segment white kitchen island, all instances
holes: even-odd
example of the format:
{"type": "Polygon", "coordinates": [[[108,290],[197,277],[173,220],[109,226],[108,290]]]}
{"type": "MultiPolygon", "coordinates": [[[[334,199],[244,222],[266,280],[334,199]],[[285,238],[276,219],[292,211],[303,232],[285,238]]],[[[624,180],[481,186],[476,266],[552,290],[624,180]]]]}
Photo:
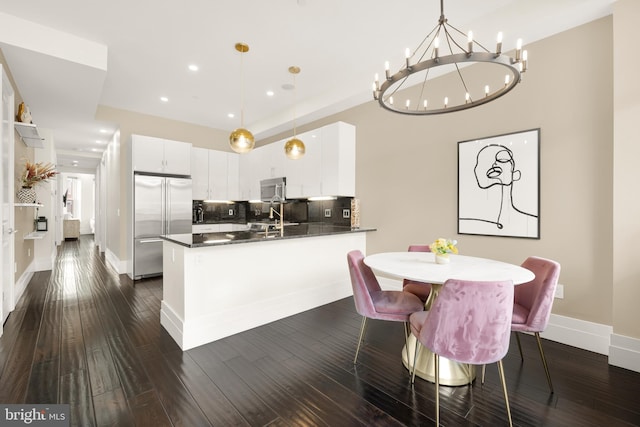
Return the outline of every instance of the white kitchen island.
{"type": "Polygon", "coordinates": [[[231,238],[235,234],[187,235],[164,236],[163,249],[163,297],[161,309],[161,323],[182,349],[186,350],[350,296],[352,292],[346,258],[347,252],[356,249],[366,252],[366,232],[373,229],[309,232],[274,238],[257,237],[231,238]]]}

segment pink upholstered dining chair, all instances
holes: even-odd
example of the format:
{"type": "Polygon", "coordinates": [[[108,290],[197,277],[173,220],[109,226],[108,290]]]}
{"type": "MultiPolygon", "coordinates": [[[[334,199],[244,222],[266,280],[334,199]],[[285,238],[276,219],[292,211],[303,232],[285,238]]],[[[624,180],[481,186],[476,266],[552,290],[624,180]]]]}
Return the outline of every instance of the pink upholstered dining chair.
{"type": "Polygon", "coordinates": [[[358,355],[365,330],[367,318],[393,321],[404,322],[405,344],[407,340],[409,316],[413,313],[425,309],[422,301],[416,296],[410,293],[401,291],[388,291],[382,290],[373,272],[364,262],[364,255],[359,249],[347,253],[347,258],[353,291],[355,307],[357,312],[363,317],[357,347],[353,363],[356,364],[358,355]]]}
{"type": "Polygon", "coordinates": [[[533,256],[526,259],[522,265],[534,273],[535,277],[531,282],[515,286],[513,316],[511,330],[515,332],[518,346],[522,360],[524,360],[518,332],[527,332],[534,333],[551,393],[554,392],[550,374],[539,334],[546,329],[551,313],[555,292],[559,278],[560,270],[560,264],[552,260],[533,256]]]}
{"type": "MultiPolygon", "coordinates": [[[[439,357],[442,356],[456,362],[478,365],[497,362],[503,389],[509,424],[512,425],[511,416],[502,360],[508,352],[513,308],[514,288],[512,280],[491,282],[468,281],[453,279],[448,279],[443,286],[428,312],[412,314],[410,318],[411,328],[421,345],[417,344],[414,357],[416,359],[423,345],[434,353],[436,397],[436,425],[439,425],[439,357]]],[[[416,378],[414,369],[411,378],[416,378]]]]}
{"type": "MultiPolygon", "coordinates": [[[[431,289],[431,285],[427,283],[409,280],[410,279],[403,279],[403,291],[411,293],[419,297],[424,304],[426,302],[430,294],[431,289]]],[[[429,245],[411,245],[407,248],[409,252],[430,252],[430,248],[429,245]]]]}

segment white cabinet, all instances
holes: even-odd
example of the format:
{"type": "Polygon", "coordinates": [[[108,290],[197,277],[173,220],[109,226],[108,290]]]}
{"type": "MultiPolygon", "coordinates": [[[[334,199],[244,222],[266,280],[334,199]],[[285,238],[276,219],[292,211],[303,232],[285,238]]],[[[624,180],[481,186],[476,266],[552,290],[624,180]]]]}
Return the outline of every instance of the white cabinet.
{"type": "Polygon", "coordinates": [[[334,196],[355,197],[355,126],[342,122],[338,122],[298,135],[304,143],[306,148],[305,154],[302,158],[295,160],[288,159],[284,152],[284,144],[289,138],[258,148],[240,157],[240,197],[244,200],[258,200],[260,196],[260,180],[283,176],[287,179],[286,198],[305,198],[317,196],[334,196]]]}
{"type": "Polygon", "coordinates": [[[209,160],[208,149],[196,147],[191,147],[191,167],[192,189],[192,196],[194,200],[204,200],[209,199],[209,160]]]}
{"type": "Polygon", "coordinates": [[[337,122],[298,136],[305,143],[306,151],[304,156],[297,160],[286,159],[287,198],[305,198],[319,196],[336,196],[355,197],[355,127],[347,123],[337,122]]]}
{"type": "Polygon", "coordinates": [[[305,155],[298,159],[294,160],[285,157],[285,175],[287,180],[286,195],[289,198],[305,198],[313,196],[317,196],[321,194],[322,168],[322,135],[321,128],[317,130],[306,132],[297,136],[305,145],[305,155]]]}
{"type": "Polygon", "coordinates": [[[322,169],[321,192],[321,196],[334,196],[355,197],[355,172],[356,150],[356,141],[355,126],[342,122],[338,122],[322,128],[322,169]]]}
{"type": "Polygon", "coordinates": [[[132,135],[132,166],[134,171],[178,175],[191,175],[191,144],[188,143],[141,135],[132,135]]]}
{"type": "Polygon", "coordinates": [[[237,200],[240,198],[239,189],[239,163],[238,154],[206,149],[197,147],[191,148],[192,180],[192,190],[194,200],[237,200]]]}

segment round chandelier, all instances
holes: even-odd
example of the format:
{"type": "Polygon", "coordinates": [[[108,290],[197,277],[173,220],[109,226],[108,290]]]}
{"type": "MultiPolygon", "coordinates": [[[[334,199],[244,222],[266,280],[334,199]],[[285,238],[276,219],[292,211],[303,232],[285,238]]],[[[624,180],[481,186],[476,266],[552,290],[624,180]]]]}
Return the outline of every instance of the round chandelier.
{"type": "Polygon", "coordinates": [[[229,139],[230,146],[232,150],[240,154],[249,152],[255,147],[255,140],[253,134],[248,130],[244,128],[244,80],[243,55],[250,50],[247,44],[239,42],[235,44],[235,49],[241,53],[241,120],[240,127],[231,132],[229,139]]]}
{"type": "Polygon", "coordinates": [[[391,74],[389,63],[385,61],[385,78],[381,83],[377,73],[373,85],[373,96],[383,108],[396,113],[411,115],[427,115],[440,114],[464,110],[488,103],[508,93],[522,80],[522,75],[527,69],[527,51],[522,49],[522,40],[518,39],[514,58],[502,53],[502,33],[498,32],[495,52],[490,51],[474,39],[471,30],[466,34],[450,24],[444,15],[443,0],[440,0],[440,17],[437,24],[412,53],[410,49],[405,50],[405,63],[395,74],[391,74]],[[429,72],[439,67],[446,72],[453,72],[455,83],[444,87],[441,79],[429,79],[429,72]]]}

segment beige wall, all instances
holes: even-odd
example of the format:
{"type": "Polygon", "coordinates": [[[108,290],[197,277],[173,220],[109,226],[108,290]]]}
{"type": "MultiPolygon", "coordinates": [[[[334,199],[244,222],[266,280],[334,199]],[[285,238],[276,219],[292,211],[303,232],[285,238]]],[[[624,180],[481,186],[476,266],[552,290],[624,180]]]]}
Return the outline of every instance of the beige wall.
{"type": "MultiPolygon", "coordinates": [[[[410,243],[428,243],[438,237],[457,238],[462,254],[485,256],[520,264],[527,256],[534,255],[555,259],[562,264],[561,283],[565,285],[564,299],[555,301],[554,313],[607,325],[612,325],[612,178],[613,132],[612,17],[607,17],[528,46],[530,67],[521,84],[509,94],[494,102],[468,111],[431,117],[409,117],[390,113],[371,102],[306,126],[301,131],[340,119],[357,126],[357,195],[361,200],[363,225],[375,227],[379,230],[368,235],[368,253],[405,250],[410,243]],[[540,240],[457,235],[457,142],[539,127],[541,131],[540,165],[541,235],[540,240]],[[591,58],[595,48],[599,61],[582,62],[580,58],[591,58]]],[[[630,335],[640,337],[640,329],[636,326],[630,335]]],[[[285,137],[279,135],[270,139],[275,140],[285,137]]]]}
{"type": "Polygon", "coordinates": [[[614,108],[614,142],[613,177],[614,181],[613,216],[613,321],[614,333],[634,337],[640,337],[638,309],[640,298],[640,268],[638,264],[637,243],[640,239],[640,199],[638,191],[640,180],[640,169],[637,164],[640,157],[640,142],[638,136],[638,120],[640,116],[640,82],[638,75],[640,60],[635,52],[637,48],[637,37],[628,36],[637,33],[637,20],[640,15],[640,3],[636,0],[620,0],[614,4],[614,17],[613,36],[615,40],[614,53],[614,108]]]}

